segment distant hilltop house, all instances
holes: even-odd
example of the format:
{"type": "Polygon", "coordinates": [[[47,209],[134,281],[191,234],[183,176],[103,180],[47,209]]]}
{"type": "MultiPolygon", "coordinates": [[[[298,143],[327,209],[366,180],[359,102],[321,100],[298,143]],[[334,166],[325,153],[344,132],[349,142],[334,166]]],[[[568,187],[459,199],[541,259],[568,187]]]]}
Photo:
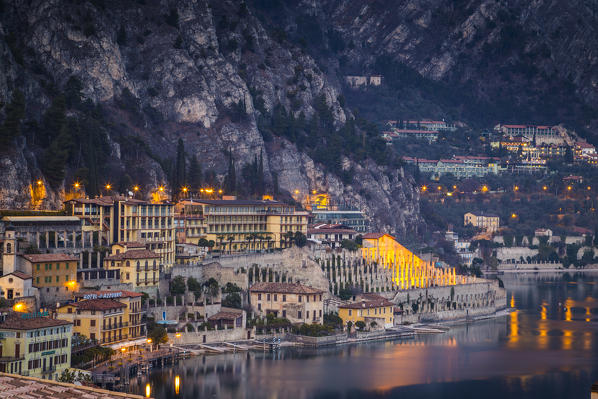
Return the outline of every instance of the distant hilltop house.
{"type": "Polygon", "coordinates": [[[560,126],[533,125],[515,124],[499,124],[494,127],[495,131],[511,137],[522,136],[531,141],[535,140],[536,145],[542,144],[571,145],[573,141],[567,130],[560,126]]]}
{"type": "Polygon", "coordinates": [[[469,212],[464,215],[464,226],[471,225],[483,229],[487,232],[493,233],[499,230],[500,219],[497,215],[484,212],[469,212]]]}
{"type": "Polygon", "coordinates": [[[361,76],[357,75],[349,75],[345,76],[345,80],[350,87],[354,88],[358,88],[366,86],[380,86],[382,82],[382,76],[380,75],[361,76]]]}
{"type": "Polygon", "coordinates": [[[457,127],[455,124],[446,122],[447,121],[441,120],[442,121],[436,120],[425,119],[421,120],[388,120],[386,123],[387,126],[392,129],[412,129],[416,130],[439,131],[456,131],[457,127]]]}
{"type": "Polygon", "coordinates": [[[456,156],[451,159],[432,160],[419,158],[405,157],[402,158],[406,163],[416,165],[421,173],[430,173],[434,176],[439,176],[451,174],[458,178],[482,177],[488,174],[498,174],[500,171],[499,158],[495,157],[475,156],[456,156]]]}

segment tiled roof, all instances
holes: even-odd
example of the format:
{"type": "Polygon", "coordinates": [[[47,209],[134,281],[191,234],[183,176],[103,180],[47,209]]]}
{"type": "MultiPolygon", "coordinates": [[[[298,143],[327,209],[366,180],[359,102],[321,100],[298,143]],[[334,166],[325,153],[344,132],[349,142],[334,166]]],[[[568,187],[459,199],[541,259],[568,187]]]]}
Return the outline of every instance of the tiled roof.
{"type": "Polygon", "coordinates": [[[122,242],[118,242],[114,245],[125,246],[128,248],[145,248],[145,244],[140,242],[135,241],[131,241],[127,242],[121,241],[122,242]]]}
{"type": "Polygon", "coordinates": [[[25,313],[12,313],[6,317],[5,321],[0,324],[0,330],[4,329],[15,330],[30,330],[43,328],[60,326],[72,324],[72,323],[64,320],[54,319],[47,317],[24,318],[25,313]]]}
{"type": "Polygon", "coordinates": [[[150,250],[144,249],[140,250],[136,249],[134,250],[128,250],[124,252],[110,255],[105,257],[105,260],[117,260],[138,259],[158,258],[161,256],[150,250]]]}
{"type": "Polygon", "coordinates": [[[86,296],[92,295],[96,295],[98,297],[107,296],[113,294],[120,294],[120,297],[126,298],[129,297],[141,297],[144,295],[141,293],[124,290],[95,290],[91,291],[80,291],[73,294],[77,298],[82,298],[86,296]]]}
{"type": "Polygon", "coordinates": [[[31,279],[32,279],[32,276],[29,275],[20,271],[15,271],[2,276],[3,277],[11,275],[15,275],[14,276],[24,280],[31,279]]]}
{"type": "Polygon", "coordinates": [[[340,308],[355,309],[362,309],[382,307],[389,306],[394,306],[394,304],[388,300],[384,298],[378,299],[369,299],[355,302],[341,305],[337,306],[340,308]]]}
{"type": "Polygon", "coordinates": [[[31,377],[25,377],[14,374],[0,373],[0,384],[3,398],[42,398],[65,399],[79,398],[84,399],[116,399],[121,398],[138,399],[142,399],[142,396],[105,390],[98,388],[59,382],[31,377]]]}
{"type": "Polygon", "coordinates": [[[90,299],[68,304],[63,306],[74,306],[81,310],[105,310],[121,308],[125,308],[127,306],[122,303],[112,299],[90,299]]]}
{"type": "Polygon", "coordinates": [[[234,309],[230,308],[223,308],[221,311],[209,317],[208,318],[209,321],[226,320],[235,320],[243,315],[243,311],[241,310],[234,309]]]}
{"type": "Polygon", "coordinates": [[[282,202],[269,200],[197,200],[197,204],[220,205],[284,205],[282,202]]]}
{"type": "Polygon", "coordinates": [[[384,233],[365,233],[362,238],[365,239],[378,239],[386,235],[391,235],[384,233]]]}
{"type": "Polygon", "coordinates": [[[260,282],[255,284],[250,287],[250,291],[255,292],[278,293],[301,294],[318,294],[324,291],[307,286],[297,283],[288,283],[266,282],[260,282]]]}
{"type": "Polygon", "coordinates": [[[496,217],[498,218],[499,216],[495,214],[482,211],[471,211],[473,212],[469,212],[477,217],[481,217],[479,216],[486,217],[496,217]]]}
{"type": "Polygon", "coordinates": [[[75,256],[67,254],[53,253],[55,254],[28,254],[20,255],[24,258],[33,263],[44,262],[52,262],[73,261],[77,261],[80,259],[75,256]]]}

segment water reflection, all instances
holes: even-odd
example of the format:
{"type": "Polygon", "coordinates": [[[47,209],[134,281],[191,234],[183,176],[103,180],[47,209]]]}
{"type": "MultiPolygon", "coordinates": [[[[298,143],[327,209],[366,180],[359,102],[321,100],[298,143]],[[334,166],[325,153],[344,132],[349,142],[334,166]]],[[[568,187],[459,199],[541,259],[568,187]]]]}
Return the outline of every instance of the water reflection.
{"type": "Polygon", "coordinates": [[[505,276],[504,281],[514,310],[507,316],[455,327],[445,334],[422,336],[414,340],[388,342],[314,350],[287,349],[274,353],[256,352],[197,357],[183,361],[174,368],[154,371],[148,380],[144,377],[132,381],[131,392],[143,394],[151,386],[152,395],[157,398],[300,398],[389,397],[393,398],[414,397],[475,398],[479,397],[542,398],[588,397],[591,382],[598,379],[598,356],[596,316],[598,312],[598,277],[572,275],[550,279],[521,276],[505,276]]]}

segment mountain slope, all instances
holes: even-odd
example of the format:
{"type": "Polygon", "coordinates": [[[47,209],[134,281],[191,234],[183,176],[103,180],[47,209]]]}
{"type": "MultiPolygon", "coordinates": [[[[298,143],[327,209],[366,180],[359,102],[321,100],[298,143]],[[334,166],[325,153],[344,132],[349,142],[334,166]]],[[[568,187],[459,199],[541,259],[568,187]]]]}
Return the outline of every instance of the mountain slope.
{"type": "Polygon", "coordinates": [[[148,190],[166,182],[174,191],[178,166],[175,159],[178,139],[183,139],[187,167],[194,156],[204,172],[203,184],[221,184],[233,163],[238,177],[237,189],[243,193],[248,183],[244,167],[260,157],[269,190],[280,190],[283,197],[294,191],[325,190],[347,202],[365,208],[375,227],[403,233],[415,230],[420,222],[418,196],[410,177],[386,162],[386,167],[371,160],[371,155],[383,160],[384,146],[371,153],[378,143],[372,128],[367,133],[354,124],[337,134],[353,117],[339,102],[339,86],[334,77],[329,77],[303,49],[265,29],[246,4],[233,1],[96,1],[85,2],[41,1],[22,2],[3,0],[0,12],[1,54],[0,101],[7,105],[2,109],[4,120],[9,120],[9,105],[13,108],[15,93],[22,92],[25,98],[25,114],[13,143],[2,149],[1,162],[5,171],[0,181],[1,206],[57,206],[71,188],[72,181],[82,180],[91,195],[105,192],[104,185],[110,182],[115,191],[126,192],[136,183],[148,190]],[[346,137],[363,137],[359,158],[355,157],[338,142],[346,137]],[[42,192],[35,183],[40,178],[44,183],[42,192]]]}

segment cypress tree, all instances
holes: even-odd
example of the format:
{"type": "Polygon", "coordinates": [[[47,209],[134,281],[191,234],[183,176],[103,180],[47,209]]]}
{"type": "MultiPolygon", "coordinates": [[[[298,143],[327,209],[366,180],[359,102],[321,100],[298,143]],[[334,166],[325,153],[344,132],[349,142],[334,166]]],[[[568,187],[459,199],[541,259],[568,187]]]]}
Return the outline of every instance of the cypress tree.
{"type": "Polygon", "coordinates": [[[200,189],[202,182],[202,172],[201,167],[195,155],[193,155],[190,161],[187,175],[188,177],[188,182],[192,189],[200,189]]]}

